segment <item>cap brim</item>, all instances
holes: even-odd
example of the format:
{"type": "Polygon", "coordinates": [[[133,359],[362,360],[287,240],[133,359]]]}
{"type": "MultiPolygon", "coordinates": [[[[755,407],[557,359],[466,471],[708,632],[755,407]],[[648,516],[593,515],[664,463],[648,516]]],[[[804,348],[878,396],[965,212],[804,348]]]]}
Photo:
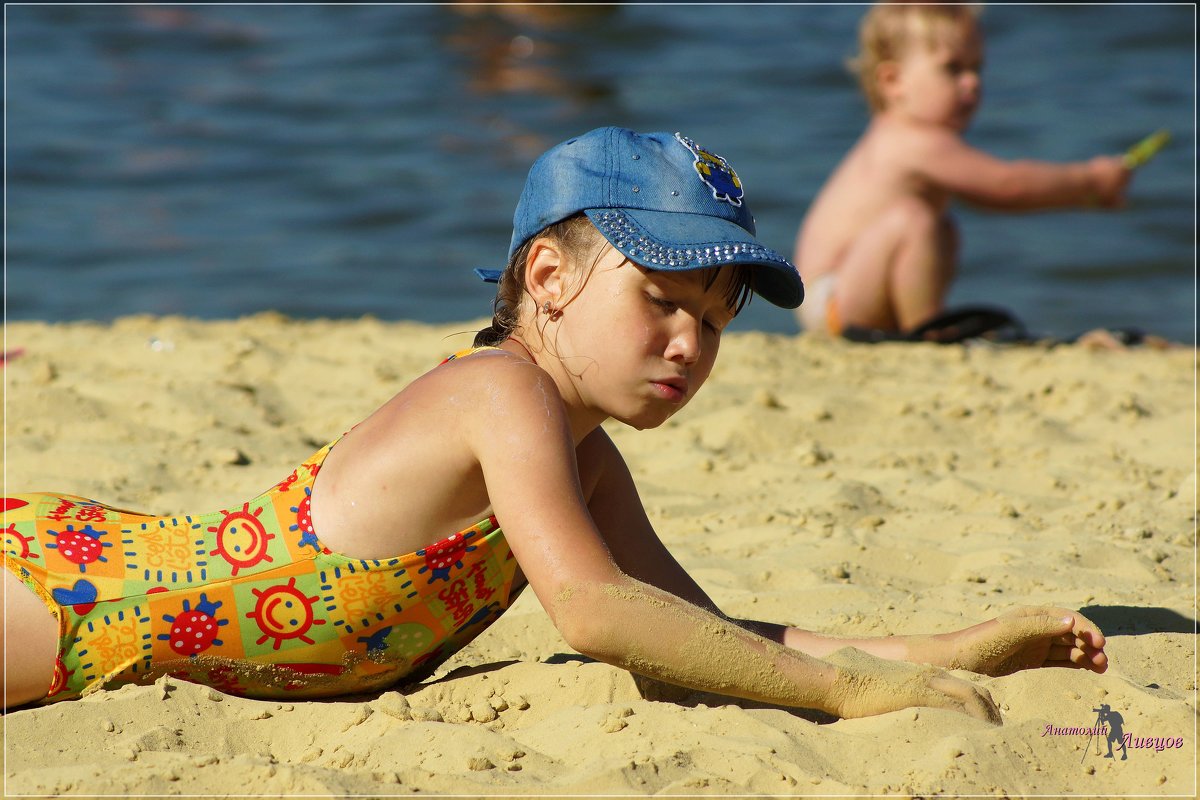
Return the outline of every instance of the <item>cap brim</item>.
{"type": "Polygon", "coordinates": [[[752,290],[773,304],[785,308],[796,308],[804,298],[804,289],[796,267],[783,256],[761,244],[755,237],[736,223],[717,217],[679,212],[603,208],[584,210],[585,214],[615,248],[632,261],[649,269],[675,271],[735,265],[757,266],[752,278],[752,290]]]}

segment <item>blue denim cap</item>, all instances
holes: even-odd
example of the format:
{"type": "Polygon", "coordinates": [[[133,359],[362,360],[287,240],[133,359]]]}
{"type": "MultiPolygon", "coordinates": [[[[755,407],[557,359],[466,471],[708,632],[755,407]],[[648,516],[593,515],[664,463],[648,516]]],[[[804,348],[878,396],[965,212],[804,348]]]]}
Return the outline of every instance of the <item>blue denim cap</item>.
{"type": "MultiPolygon", "coordinates": [[[[797,269],[785,257],[759,243],[739,178],[727,162],[681,134],[660,132],[641,134],[623,128],[604,127],[567,141],[542,154],[531,168],[515,212],[509,259],[524,243],[550,225],[582,211],[615,249],[637,264],[653,270],[687,270],[735,264],[758,267],[752,277],[752,290],[777,306],[793,309],[801,304],[805,292],[797,269]]],[[[499,271],[475,270],[484,280],[499,280],[499,271]]]]}

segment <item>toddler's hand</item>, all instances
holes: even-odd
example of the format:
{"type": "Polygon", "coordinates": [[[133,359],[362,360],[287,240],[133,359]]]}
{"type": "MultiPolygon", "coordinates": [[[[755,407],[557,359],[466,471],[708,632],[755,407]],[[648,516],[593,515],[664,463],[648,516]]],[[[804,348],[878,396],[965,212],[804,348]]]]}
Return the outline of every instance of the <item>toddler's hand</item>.
{"type": "Polygon", "coordinates": [[[1099,207],[1111,209],[1123,206],[1125,201],[1124,194],[1133,172],[1127,167],[1122,157],[1098,156],[1087,162],[1092,188],[1092,197],[1099,207]]]}
{"type": "Polygon", "coordinates": [[[910,707],[922,706],[954,710],[998,725],[1002,723],[999,711],[986,689],[954,677],[935,667],[879,658],[852,647],[845,647],[823,659],[839,668],[833,690],[838,716],[849,718],[875,715],[910,707]]]}
{"type": "Polygon", "coordinates": [[[1020,670],[1041,667],[1072,667],[1103,673],[1107,668],[1107,657],[1104,651],[1105,638],[1099,628],[1079,613],[1056,607],[1021,607],[1008,612],[992,620],[954,634],[954,654],[950,666],[993,676],[1007,675],[1020,670]]]}

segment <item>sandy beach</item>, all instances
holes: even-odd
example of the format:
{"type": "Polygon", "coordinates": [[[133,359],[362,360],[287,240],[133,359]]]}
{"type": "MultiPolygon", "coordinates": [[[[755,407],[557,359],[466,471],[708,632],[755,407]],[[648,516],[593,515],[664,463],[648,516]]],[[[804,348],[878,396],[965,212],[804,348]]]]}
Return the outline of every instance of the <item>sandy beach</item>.
{"type": "MultiPolygon", "coordinates": [[[[8,714],[4,719],[7,795],[469,795],[649,794],[1194,796],[1197,789],[1195,350],[1108,352],[1075,347],[859,346],[813,336],[727,335],[713,377],[691,405],[657,432],[607,426],[629,462],[652,520],[672,551],[727,613],[846,635],[935,632],[961,627],[1027,603],[1080,608],[1109,635],[1107,674],[1042,669],[994,679],[957,671],[990,691],[1005,715],[1000,728],[948,711],[913,709],[865,719],[839,720],[653,684],[570,651],[529,591],[494,626],[422,683],[334,702],[251,701],[171,679],[8,714]],[[1120,713],[1131,744],[1170,741],[1171,747],[1128,746],[1126,759],[1108,757],[1101,739],[1069,731],[1094,726],[1101,703],[1120,713]]],[[[24,351],[6,364],[6,491],[62,491],[158,514],[207,512],[252,498],[450,352],[467,346],[480,321],[438,327],[376,321],[296,321],[268,313],[230,322],[130,316],[111,324],[8,324],[6,349],[24,351]]]]}

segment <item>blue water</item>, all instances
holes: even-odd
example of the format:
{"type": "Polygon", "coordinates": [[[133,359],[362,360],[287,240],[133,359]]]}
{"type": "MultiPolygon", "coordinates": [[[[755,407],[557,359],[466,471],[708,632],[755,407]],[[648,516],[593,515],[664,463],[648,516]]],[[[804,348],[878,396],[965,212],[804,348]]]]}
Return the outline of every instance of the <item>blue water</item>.
{"type": "MultiPolygon", "coordinates": [[[[6,6],[6,300],[9,319],[78,320],[144,313],[226,318],[271,308],[291,315],[458,321],[488,314],[492,290],[470,275],[472,266],[500,266],[507,248],[512,209],[530,162],[543,148],[604,123],[683,132],[730,160],[741,176],[763,240],[788,254],[807,203],[866,122],[865,108],[841,63],[852,53],[860,6],[637,6],[545,9],[537,18],[500,17],[494,8],[470,13],[450,6],[196,6],[6,6]]],[[[1174,131],[1173,145],[1136,175],[1128,208],[1118,213],[1072,212],[1004,216],[962,209],[963,267],[950,301],[997,303],[1016,310],[1037,332],[1066,335],[1097,325],[1135,326],[1183,341],[1193,341],[1195,270],[1195,11],[1193,6],[994,6],[982,18],[988,44],[985,100],[969,139],[999,156],[1070,160],[1122,149],[1158,127],[1174,131]]],[[[791,314],[759,300],[745,311],[734,328],[796,331],[791,314]]]]}

